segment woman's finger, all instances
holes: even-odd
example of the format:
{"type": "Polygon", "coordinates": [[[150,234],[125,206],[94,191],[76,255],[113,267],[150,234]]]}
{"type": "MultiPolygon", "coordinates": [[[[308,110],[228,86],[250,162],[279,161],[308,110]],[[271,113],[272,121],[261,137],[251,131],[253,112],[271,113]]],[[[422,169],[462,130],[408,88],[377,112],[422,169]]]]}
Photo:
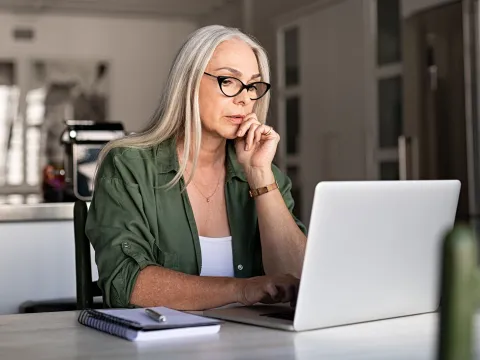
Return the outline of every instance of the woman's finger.
{"type": "Polygon", "coordinates": [[[260,125],[262,126],[258,126],[255,131],[254,138],[253,142],[256,144],[259,142],[260,142],[262,135],[266,130],[266,126],[264,125],[260,125]]]}
{"type": "Polygon", "coordinates": [[[261,125],[260,125],[256,123],[251,123],[250,127],[246,136],[246,143],[245,150],[247,151],[252,148],[254,144],[254,140],[256,131],[261,125]]]}
{"type": "Polygon", "coordinates": [[[272,300],[274,302],[278,302],[279,300],[279,295],[280,295],[277,287],[272,283],[267,283],[266,288],[265,286],[265,291],[269,296],[272,300]]]}
{"type": "Polygon", "coordinates": [[[256,143],[260,142],[263,136],[267,137],[267,138],[271,136],[274,132],[272,127],[267,125],[261,125],[256,129],[255,134],[254,142],[256,143]]]}
{"type": "Polygon", "coordinates": [[[240,137],[244,136],[248,130],[250,128],[251,124],[255,123],[259,125],[260,125],[260,123],[255,115],[251,115],[247,117],[246,118],[243,123],[239,126],[239,128],[237,132],[237,136],[240,137]]]}

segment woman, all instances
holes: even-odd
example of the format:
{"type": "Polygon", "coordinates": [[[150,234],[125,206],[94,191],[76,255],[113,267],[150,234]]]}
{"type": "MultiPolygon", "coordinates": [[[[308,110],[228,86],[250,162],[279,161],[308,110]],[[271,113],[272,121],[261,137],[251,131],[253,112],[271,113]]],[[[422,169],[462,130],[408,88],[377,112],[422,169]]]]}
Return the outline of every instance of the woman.
{"type": "Polygon", "coordinates": [[[306,243],[305,228],[292,214],[294,203],[290,192],[291,182],[272,163],[280,137],[265,121],[269,100],[269,69],[265,52],[254,40],[237,30],[216,25],[198,29],[186,42],[175,59],[163,97],[151,128],[144,133],[109,143],[103,150],[85,230],[95,249],[101,287],[106,305],[112,307],[145,306],[164,306],[181,310],[201,310],[238,302],[246,304],[294,301],[306,243]]]}

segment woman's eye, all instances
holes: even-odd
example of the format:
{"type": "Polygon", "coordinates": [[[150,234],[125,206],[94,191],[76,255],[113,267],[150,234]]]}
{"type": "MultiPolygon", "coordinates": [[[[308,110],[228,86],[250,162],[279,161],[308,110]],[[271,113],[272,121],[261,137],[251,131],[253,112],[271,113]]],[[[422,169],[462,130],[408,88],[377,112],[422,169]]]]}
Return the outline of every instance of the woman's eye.
{"type": "Polygon", "coordinates": [[[232,85],[233,82],[231,80],[227,79],[226,79],[222,81],[222,85],[223,85],[227,86],[232,85]]]}

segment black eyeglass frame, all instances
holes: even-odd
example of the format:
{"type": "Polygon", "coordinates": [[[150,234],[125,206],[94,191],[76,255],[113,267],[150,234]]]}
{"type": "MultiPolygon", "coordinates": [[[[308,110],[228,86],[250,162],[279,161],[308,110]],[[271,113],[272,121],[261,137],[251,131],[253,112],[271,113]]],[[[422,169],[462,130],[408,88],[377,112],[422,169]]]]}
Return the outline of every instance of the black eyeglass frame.
{"type": "Polygon", "coordinates": [[[203,73],[207,75],[217,79],[218,84],[221,91],[225,96],[229,97],[233,97],[237,96],[245,89],[247,89],[247,91],[255,86],[255,84],[263,84],[266,86],[266,90],[264,94],[263,93],[260,97],[254,98],[249,98],[252,100],[258,100],[267,94],[271,87],[271,84],[264,82],[256,82],[248,84],[244,84],[241,80],[232,76],[216,76],[212,74],[205,72],[203,73]],[[242,84],[242,87],[236,94],[232,95],[228,95],[223,91],[222,86],[222,82],[227,79],[234,79],[238,81],[242,84]]]}

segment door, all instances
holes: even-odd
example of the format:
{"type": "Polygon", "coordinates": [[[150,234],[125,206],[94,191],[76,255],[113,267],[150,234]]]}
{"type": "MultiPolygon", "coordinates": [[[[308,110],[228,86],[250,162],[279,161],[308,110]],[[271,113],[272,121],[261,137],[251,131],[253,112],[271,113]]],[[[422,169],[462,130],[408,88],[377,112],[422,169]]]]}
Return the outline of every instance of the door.
{"type": "Polygon", "coordinates": [[[461,181],[462,186],[456,220],[469,220],[469,185],[467,151],[467,133],[465,107],[464,54],[463,17],[462,2],[458,1],[414,15],[404,22],[403,50],[404,56],[404,135],[399,138],[400,175],[405,179],[457,179],[461,181]]]}

